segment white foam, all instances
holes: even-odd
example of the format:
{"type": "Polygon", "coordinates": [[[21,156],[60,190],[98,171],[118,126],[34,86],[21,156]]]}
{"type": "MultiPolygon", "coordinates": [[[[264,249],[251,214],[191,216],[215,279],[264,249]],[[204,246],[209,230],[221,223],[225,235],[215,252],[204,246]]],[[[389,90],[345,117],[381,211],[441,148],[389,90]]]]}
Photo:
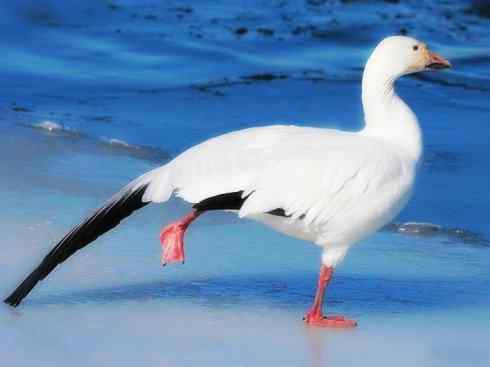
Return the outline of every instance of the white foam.
{"type": "Polygon", "coordinates": [[[135,145],[130,144],[123,140],[118,139],[114,138],[110,138],[112,139],[107,139],[106,142],[113,146],[120,147],[136,149],[140,149],[140,147],[135,145]]]}
{"type": "Polygon", "coordinates": [[[146,146],[131,144],[123,140],[115,138],[104,138],[99,141],[115,151],[119,151],[139,158],[153,160],[157,162],[161,162],[167,158],[168,158],[168,154],[161,150],[157,148],[146,146]]]}
{"type": "Polygon", "coordinates": [[[397,229],[399,232],[420,233],[420,234],[433,233],[439,232],[442,230],[442,226],[436,224],[425,222],[408,222],[397,225],[397,229]]]}
{"type": "Polygon", "coordinates": [[[65,128],[63,125],[53,121],[47,120],[46,120],[36,124],[33,124],[33,127],[45,130],[50,132],[61,131],[69,131],[70,129],[65,128]]]}

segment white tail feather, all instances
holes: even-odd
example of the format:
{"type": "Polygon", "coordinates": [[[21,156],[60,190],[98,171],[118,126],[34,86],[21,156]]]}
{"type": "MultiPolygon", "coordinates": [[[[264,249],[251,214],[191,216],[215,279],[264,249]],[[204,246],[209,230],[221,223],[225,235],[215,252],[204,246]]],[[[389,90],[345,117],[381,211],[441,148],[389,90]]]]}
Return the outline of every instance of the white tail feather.
{"type": "Polygon", "coordinates": [[[128,186],[132,186],[132,189],[135,190],[144,185],[149,185],[147,188],[143,197],[143,202],[152,202],[159,203],[167,201],[173,193],[174,189],[170,179],[170,168],[168,164],[152,170],[144,174],[131,182],[128,186]]]}

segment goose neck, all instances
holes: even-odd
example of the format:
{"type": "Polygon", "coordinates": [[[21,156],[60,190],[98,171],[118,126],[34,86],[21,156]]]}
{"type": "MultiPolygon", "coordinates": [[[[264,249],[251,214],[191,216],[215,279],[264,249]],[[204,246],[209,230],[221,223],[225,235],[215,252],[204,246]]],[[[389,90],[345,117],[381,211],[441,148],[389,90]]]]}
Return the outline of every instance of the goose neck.
{"type": "Polygon", "coordinates": [[[394,144],[407,153],[414,159],[418,161],[422,153],[422,136],[418,121],[414,113],[395,92],[395,82],[399,75],[392,75],[384,68],[380,65],[374,66],[368,62],[363,75],[362,88],[362,99],[365,122],[364,134],[382,139],[386,142],[394,144]]]}

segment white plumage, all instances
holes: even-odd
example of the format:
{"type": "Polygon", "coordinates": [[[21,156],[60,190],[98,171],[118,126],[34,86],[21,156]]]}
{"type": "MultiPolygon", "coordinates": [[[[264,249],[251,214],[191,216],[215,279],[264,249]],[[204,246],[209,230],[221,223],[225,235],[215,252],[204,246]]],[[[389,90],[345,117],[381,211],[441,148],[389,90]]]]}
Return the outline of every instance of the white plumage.
{"type": "Polygon", "coordinates": [[[404,206],[410,197],[422,151],[422,137],[416,116],[394,91],[394,81],[402,75],[432,68],[436,69],[449,67],[449,63],[438,55],[430,52],[424,44],[410,37],[387,37],[374,50],[365,67],[362,83],[362,100],[366,125],[360,132],[347,132],[338,130],[280,125],[253,128],[229,133],[208,140],[187,150],[167,164],[143,175],[129,184],[92,215],[68,233],[51,251],[40,264],[5,301],[16,307],[36,284],[43,279],[61,262],[115,226],[123,219],[149,202],[161,203],[166,201],[174,194],[195,205],[197,209],[179,221],[166,227],[160,237],[165,248],[162,256],[163,262],[184,260],[183,236],[188,225],[206,210],[235,209],[240,217],[259,221],[291,236],[313,242],[323,248],[322,263],[317,292],[313,306],[304,318],[308,324],[322,326],[353,327],[357,322],[340,317],[325,318],[322,313],[324,290],[331,278],[334,268],[345,255],[349,247],[392,220],[404,206]]]}
{"type": "Polygon", "coordinates": [[[226,193],[242,191],[246,200],[238,213],[239,217],[257,220],[291,236],[314,242],[324,248],[323,264],[334,267],[343,257],[350,246],[392,220],[408,201],[416,175],[416,169],[422,153],[422,140],[417,118],[407,105],[394,93],[394,82],[401,75],[426,69],[432,55],[422,43],[410,37],[389,37],[379,44],[368,61],[363,77],[363,103],[366,125],[359,133],[328,129],[279,125],[253,128],[233,132],[210,139],[187,150],[166,165],[153,171],[136,181],[135,185],[151,182],[143,200],[155,202],[164,202],[174,193],[190,203],[197,203],[207,198],[226,193]],[[283,209],[289,217],[273,216],[265,213],[278,208],[283,209]],[[421,45],[416,51],[414,45],[421,45]]]}
{"type": "Polygon", "coordinates": [[[324,247],[327,254],[331,248],[341,256],[348,246],[393,218],[407,199],[414,177],[416,161],[407,157],[402,151],[378,138],[361,133],[354,133],[325,129],[278,125],[243,130],[216,137],[191,148],[166,165],[143,176],[137,184],[151,181],[143,200],[155,202],[167,201],[172,192],[190,203],[196,203],[210,197],[229,192],[244,191],[243,197],[248,197],[238,213],[239,217],[255,219],[289,235],[313,242],[324,247]],[[263,214],[281,207],[290,218],[263,214]]]}

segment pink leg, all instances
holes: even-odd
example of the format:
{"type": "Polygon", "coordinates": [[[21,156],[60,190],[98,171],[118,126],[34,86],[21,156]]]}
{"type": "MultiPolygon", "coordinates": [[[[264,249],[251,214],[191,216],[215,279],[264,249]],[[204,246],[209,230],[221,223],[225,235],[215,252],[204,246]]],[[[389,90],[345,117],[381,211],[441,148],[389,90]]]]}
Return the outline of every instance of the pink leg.
{"type": "Polygon", "coordinates": [[[184,245],[184,235],[187,228],[202,212],[198,211],[193,211],[179,220],[170,224],[163,229],[160,234],[160,240],[162,247],[162,252],[161,261],[163,265],[165,265],[170,262],[185,262],[184,245]]]}
{"type": "Polygon", "coordinates": [[[325,290],[331,280],[333,273],[333,267],[328,267],[322,264],[320,271],[317,289],[313,305],[305,316],[304,319],[305,323],[315,326],[343,328],[351,328],[357,326],[357,321],[346,319],[342,316],[337,315],[327,316],[329,317],[324,316],[322,310],[324,299],[325,290]]]}

